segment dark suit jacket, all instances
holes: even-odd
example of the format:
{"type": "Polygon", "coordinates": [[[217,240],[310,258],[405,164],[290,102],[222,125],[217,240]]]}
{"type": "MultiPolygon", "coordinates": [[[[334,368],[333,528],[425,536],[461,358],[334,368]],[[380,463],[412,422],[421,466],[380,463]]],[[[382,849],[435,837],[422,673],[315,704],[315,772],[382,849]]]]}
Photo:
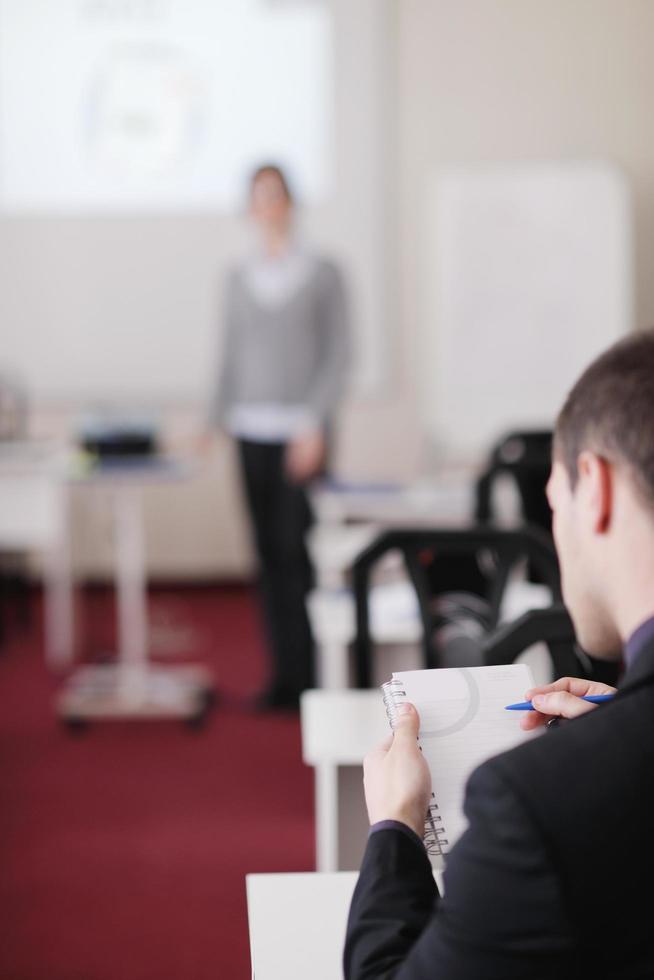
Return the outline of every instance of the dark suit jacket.
{"type": "Polygon", "coordinates": [[[625,674],[614,700],[585,715],[486,762],[471,775],[466,791],[465,812],[470,825],[446,860],[445,898],[439,899],[424,848],[399,830],[380,830],[370,836],[350,911],[345,952],[345,973],[348,980],[518,980],[561,980],[565,978],[654,978],[654,643],[648,644],[625,674]]]}

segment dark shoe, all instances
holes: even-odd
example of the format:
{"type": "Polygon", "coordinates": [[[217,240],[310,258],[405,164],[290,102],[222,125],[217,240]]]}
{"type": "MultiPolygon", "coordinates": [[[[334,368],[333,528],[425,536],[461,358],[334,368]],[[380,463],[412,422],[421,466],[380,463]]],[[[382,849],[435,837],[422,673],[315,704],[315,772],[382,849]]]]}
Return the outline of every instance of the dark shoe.
{"type": "Polygon", "coordinates": [[[258,695],[254,700],[254,709],[259,712],[287,710],[295,711],[299,710],[299,692],[277,687],[271,687],[258,695]]]}

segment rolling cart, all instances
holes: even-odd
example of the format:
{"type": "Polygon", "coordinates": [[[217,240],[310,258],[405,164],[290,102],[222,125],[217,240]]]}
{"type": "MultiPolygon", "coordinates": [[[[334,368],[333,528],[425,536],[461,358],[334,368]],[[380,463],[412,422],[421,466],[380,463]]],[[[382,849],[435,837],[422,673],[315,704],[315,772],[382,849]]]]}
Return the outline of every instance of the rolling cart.
{"type": "Polygon", "coordinates": [[[66,681],[57,703],[58,716],[72,730],[83,730],[91,721],[127,719],[180,719],[195,727],[201,727],[215,699],[213,675],[206,667],[199,665],[153,665],[148,658],[147,607],[142,492],[145,485],[165,484],[186,478],[189,473],[187,465],[169,458],[153,458],[115,460],[99,465],[72,478],[72,482],[101,487],[109,495],[115,535],[115,575],[117,595],[118,649],[116,660],[109,664],[80,666],[66,681]]]}

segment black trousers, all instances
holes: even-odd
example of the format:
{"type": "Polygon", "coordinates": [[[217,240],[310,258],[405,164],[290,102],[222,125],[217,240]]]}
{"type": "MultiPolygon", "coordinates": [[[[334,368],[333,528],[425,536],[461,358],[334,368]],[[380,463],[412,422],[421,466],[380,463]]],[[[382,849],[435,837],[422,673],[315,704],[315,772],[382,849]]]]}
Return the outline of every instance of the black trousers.
{"type": "Polygon", "coordinates": [[[268,642],[272,660],[271,686],[282,693],[293,695],[314,685],[314,648],[305,600],[315,581],[306,545],[306,535],[312,523],[312,515],[305,488],[287,479],[284,466],[285,443],[262,443],[240,440],[238,446],[259,565],[261,597],[268,642]]]}

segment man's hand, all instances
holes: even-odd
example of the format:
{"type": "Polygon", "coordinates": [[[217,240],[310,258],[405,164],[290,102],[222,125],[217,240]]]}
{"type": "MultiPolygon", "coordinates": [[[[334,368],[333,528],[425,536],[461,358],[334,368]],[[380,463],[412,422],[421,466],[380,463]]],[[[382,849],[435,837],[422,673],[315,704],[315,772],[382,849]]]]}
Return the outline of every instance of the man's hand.
{"type": "Polygon", "coordinates": [[[379,747],[368,754],[364,760],[364,786],[369,819],[371,824],[388,819],[396,820],[409,826],[421,839],[424,832],[425,819],[431,792],[431,781],[429,769],[417,742],[419,727],[419,716],[413,704],[405,703],[398,706],[398,714],[393,734],[379,747]]]}
{"type": "Polygon", "coordinates": [[[320,472],[324,462],[326,448],[324,434],[318,430],[303,433],[290,442],[286,449],[285,466],[288,477],[295,483],[304,483],[320,472]]]}
{"type": "Polygon", "coordinates": [[[581,700],[584,695],[594,695],[613,694],[616,689],[608,685],[579,678],[564,677],[551,684],[531,688],[525,694],[525,699],[530,700],[537,710],[525,712],[520,722],[522,729],[531,730],[549,722],[553,717],[572,718],[596,709],[598,705],[581,700]]]}

